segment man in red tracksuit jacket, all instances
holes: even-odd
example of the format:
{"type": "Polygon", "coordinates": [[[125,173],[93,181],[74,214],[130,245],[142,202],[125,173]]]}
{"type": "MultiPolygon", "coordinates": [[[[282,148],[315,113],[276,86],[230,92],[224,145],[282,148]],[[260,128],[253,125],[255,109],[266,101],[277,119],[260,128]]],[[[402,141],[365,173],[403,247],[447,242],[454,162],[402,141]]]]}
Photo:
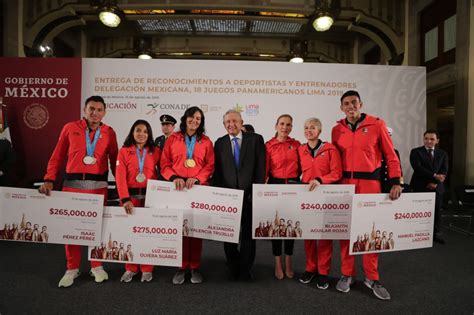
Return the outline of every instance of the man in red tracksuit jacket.
{"type": "MultiPolygon", "coordinates": [[[[363,104],[357,91],[350,90],[344,93],[341,99],[341,109],[347,117],[340,120],[332,130],[332,142],[338,149],[341,155],[343,174],[342,184],[355,184],[355,193],[381,193],[380,173],[381,171],[382,155],[386,159],[389,181],[391,185],[390,198],[394,200],[399,198],[402,190],[400,183],[401,170],[399,160],[394,150],[393,144],[386,128],[384,121],[378,118],[361,112],[363,104]]],[[[366,277],[364,284],[373,290],[374,294],[380,299],[389,300],[390,294],[379,281],[378,266],[378,254],[373,254],[362,254],[364,272],[366,277]]],[[[335,289],[345,293],[349,292],[355,273],[355,256],[349,256],[349,240],[341,240],[341,266],[342,276],[335,289]]]]}
{"type": "MultiPolygon", "coordinates": [[[[105,102],[101,96],[91,96],[86,100],[84,108],[84,119],[68,123],[64,126],[52,155],[48,163],[46,174],[44,178],[45,183],[39,188],[39,192],[49,195],[65,160],[67,159],[66,170],[63,186],[63,191],[85,193],[100,194],[104,195],[104,205],[107,197],[109,161],[114,174],[118,150],[115,130],[101,122],[105,114],[105,102]]],[[[79,270],[81,259],[81,245],[65,245],[67,264],[67,270],[59,283],[58,287],[69,287],[80,274],[79,270]]],[[[103,270],[101,262],[91,261],[91,274],[97,283],[108,279],[107,273],[103,270]]]]}

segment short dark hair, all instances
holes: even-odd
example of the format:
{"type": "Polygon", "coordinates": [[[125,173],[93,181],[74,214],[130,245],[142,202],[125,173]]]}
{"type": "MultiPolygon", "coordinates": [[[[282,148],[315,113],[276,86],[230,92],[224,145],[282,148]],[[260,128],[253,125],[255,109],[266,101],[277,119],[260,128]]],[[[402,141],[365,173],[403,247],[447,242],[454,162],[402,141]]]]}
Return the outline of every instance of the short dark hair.
{"type": "Polygon", "coordinates": [[[151,149],[155,146],[151,125],[145,120],[139,119],[134,122],[124,142],[123,146],[126,147],[130,147],[136,145],[136,142],[133,135],[135,127],[140,124],[145,125],[146,129],[147,127],[148,137],[145,146],[146,147],[150,149],[151,149]]]}
{"type": "Polygon", "coordinates": [[[86,99],[84,106],[88,106],[87,105],[90,101],[99,102],[103,104],[104,108],[104,110],[106,109],[106,105],[104,99],[100,96],[94,95],[96,96],[90,96],[90,97],[86,99]]]}
{"type": "Polygon", "coordinates": [[[342,102],[345,97],[352,96],[357,96],[360,102],[361,100],[361,98],[358,92],[354,90],[349,90],[347,91],[342,95],[340,99],[341,103],[342,103],[342,102]]]}
{"type": "Polygon", "coordinates": [[[426,136],[426,134],[435,134],[438,140],[439,138],[439,134],[437,130],[433,129],[429,129],[425,131],[423,135],[424,136],[426,136]]]}
{"type": "Polygon", "coordinates": [[[183,116],[181,117],[180,130],[183,134],[184,135],[186,135],[186,121],[188,117],[192,117],[198,111],[201,115],[201,122],[196,132],[196,135],[199,140],[204,132],[205,134],[205,119],[203,111],[202,111],[199,107],[195,106],[192,107],[187,108],[183,116]]]}
{"type": "Polygon", "coordinates": [[[254,127],[250,124],[243,124],[245,125],[241,126],[245,128],[245,132],[250,133],[255,133],[255,131],[254,127]]]}

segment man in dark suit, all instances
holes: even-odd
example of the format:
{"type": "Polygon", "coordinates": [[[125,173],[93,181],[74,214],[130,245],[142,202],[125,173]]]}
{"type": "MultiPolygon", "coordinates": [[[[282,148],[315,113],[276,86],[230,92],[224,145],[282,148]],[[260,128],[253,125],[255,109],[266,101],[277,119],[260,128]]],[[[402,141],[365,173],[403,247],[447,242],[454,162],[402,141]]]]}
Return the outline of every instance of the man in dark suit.
{"type": "Polygon", "coordinates": [[[412,149],[410,155],[410,161],[411,165],[414,170],[410,185],[415,192],[436,192],[435,211],[434,234],[434,241],[443,244],[445,244],[441,234],[440,217],[440,213],[443,200],[443,195],[445,191],[444,184],[448,171],[448,156],[446,152],[435,147],[439,142],[439,135],[437,131],[433,130],[427,130],[424,134],[424,146],[412,149]]]}
{"type": "MultiPolygon", "coordinates": [[[[160,116],[161,128],[163,135],[160,136],[155,139],[155,145],[159,147],[161,151],[162,152],[163,152],[166,140],[172,134],[173,134],[175,128],[175,124],[177,123],[176,119],[172,116],[170,115],[164,114],[160,116]]],[[[161,172],[159,166],[157,170],[158,174],[158,179],[161,180],[166,180],[162,177],[161,172]]]]}
{"type": "Polygon", "coordinates": [[[165,114],[160,116],[160,120],[162,127],[161,127],[163,134],[155,139],[155,144],[159,147],[161,151],[163,151],[165,143],[167,139],[174,131],[175,125],[177,122],[175,118],[170,115],[165,114]]]}
{"type": "Polygon", "coordinates": [[[240,113],[234,110],[228,110],[224,116],[223,122],[228,134],[218,139],[215,143],[215,171],[213,177],[213,185],[219,187],[244,190],[244,197],[241,222],[240,247],[234,243],[224,243],[224,247],[227,260],[227,264],[234,280],[240,279],[250,281],[252,278],[250,271],[255,258],[256,244],[252,237],[252,183],[264,183],[265,179],[265,147],[263,137],[258,134],[241,132],[243,121],[240,113]]]}

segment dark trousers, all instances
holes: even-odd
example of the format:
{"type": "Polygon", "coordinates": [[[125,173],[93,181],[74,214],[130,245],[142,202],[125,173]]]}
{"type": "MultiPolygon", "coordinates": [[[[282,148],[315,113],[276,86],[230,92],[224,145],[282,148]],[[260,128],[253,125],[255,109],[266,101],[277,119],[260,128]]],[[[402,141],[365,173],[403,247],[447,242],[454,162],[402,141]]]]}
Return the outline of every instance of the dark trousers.
{"type": "Polygon", "coordinates": [[[285,255],[290,256],[293,254],[294,242],[294,240],[272,240],[272,251],[274,256],[281,256],[282,254],[282,247],[284,247],[284,251],[285,255]]]}
{"type": "Polygon", "coordinates": [[[244,202],[241,220],[240,249],[239,248],[239,244],[224,242],[224,248],[228,266],[234,274],[239,273],[243,276],[247,276],[252,268],[255,259],[256,249],[256,241],[252,239],[252,207],[250,202],[244,202]]]}
{"type": "MultiPolygon", "coordinates": [[[[272,251],[274,256],[281,256],[282,254],[282,243],[283,243],[285,255],[291,256],[293,253],[294,244],[294,240],[272,240],[272,251]]],[[[268,181],[269,184],[290,184],[301,183],[299,179],[300,178],[275,178],[271,176],[270,177],[268,181]]]]}

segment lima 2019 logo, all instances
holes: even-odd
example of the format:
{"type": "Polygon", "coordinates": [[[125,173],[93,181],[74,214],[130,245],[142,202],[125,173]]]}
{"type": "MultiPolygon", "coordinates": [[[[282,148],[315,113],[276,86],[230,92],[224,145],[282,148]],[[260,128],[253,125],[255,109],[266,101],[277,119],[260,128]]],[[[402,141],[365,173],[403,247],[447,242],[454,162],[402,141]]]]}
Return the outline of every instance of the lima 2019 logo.
{"type": "Polygon", "coordinates": [[[247,116],[258,116],[259,114],[259,104],[253,104],[241,105],[237,103],[235,107],[233,108],[237,111],[241,113],[243,113],[247,116]]]}

